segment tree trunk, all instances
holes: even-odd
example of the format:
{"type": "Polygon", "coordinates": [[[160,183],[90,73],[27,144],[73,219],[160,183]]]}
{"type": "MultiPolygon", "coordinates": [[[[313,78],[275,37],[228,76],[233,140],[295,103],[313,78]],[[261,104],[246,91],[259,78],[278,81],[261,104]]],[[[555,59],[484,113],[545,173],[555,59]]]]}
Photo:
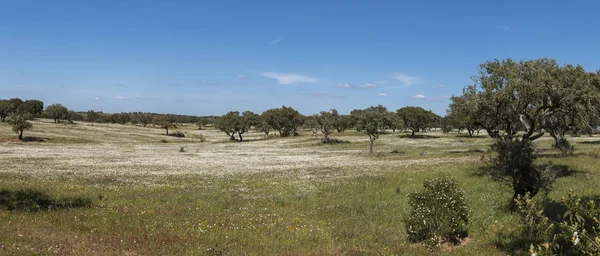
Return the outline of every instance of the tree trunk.
{"type": "Polygon", "coordinates": [[[415,138],[415,130],[412,130],[412,134],[411,137],[414,138],[415,138]]]}
{"type": "Polygon", "coordinates": [[[244,141],[243,140],[242,135],[242,133],[238,133],[239,139],[240,137],[240,142],[244,141]]]}
{"type": "Polygon", "coordinates": [[[374,141],[372,138],[370,141],[370,152],[372,155],[373,151],[373,147],[374,141]]]}
{"type": "Polygon", "coordinates": [[[473,130],[472,129],[468,129],[468,133],[470,138],[474,137],[473,136],[473,130]]]}
{"type": "Polygon", "coordinates": [[[18,135],[18,139],[21,140],[22,140],[23,130],[19,130],[18,135]]]}
{"type": "Polygon", "coordinates": [[[165,128],[166,132],[166,135],[170,135],[169,134],[168,128],[165,128]]]}

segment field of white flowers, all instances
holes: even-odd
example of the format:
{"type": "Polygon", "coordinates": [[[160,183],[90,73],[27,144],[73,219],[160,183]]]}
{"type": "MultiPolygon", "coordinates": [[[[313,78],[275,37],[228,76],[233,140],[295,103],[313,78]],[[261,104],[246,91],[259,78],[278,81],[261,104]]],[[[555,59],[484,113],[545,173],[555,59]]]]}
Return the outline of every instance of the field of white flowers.
{"type": "MultiPolygon", "coordinates": [[[[519,249],[511,248],[510,234],[519,228],[505,206],[511,195],[511,191],[485,177],[475,175],[475,170],[484,164],[481,160],[491,141],[484,135],[471,139],[455,133],[428,132],[428,138],[412,139],[400,132],[385,134],[375,142],[375,154],[368,154],[368,136],[352,131],[331,134],[346,143],[325,146],[308,131],[296,137],[266,139],[258,131],[247,134],[244,142],[231,142],[224,133],[211,129],[199,130],[193,125],[181,125],[178,129],[187,135],[183,138],[166,136],[160,128],[85,123],[55,124],[48,120],[33,121],[34,128],[23,135],[36,141],[19,142],[7,124],[0,124],[0,188],[8,193],[24,190],[40,191],[57,202],[80,198],[91,201],[90,205],[47,211],[0,210],[0,254],[145,255],[260,255],[355,254],[368,255],[381,254],[429,255],[428,250],[407,242],[403,216],[408,212],[406,195],[421,188],[424,180],[441,176],[452,176],[466,192],[471,209],[470,242],[460,247],[441,250],[442,254],[458,255],[519,253],[519,249]]],[[[541,139],[537,146],[546,156],[539,161],[570,167],[575,174],[559,179],[549,196],[558,198],[571,188],[581,194],[594,194],[600,185],[599,137],[568,138],[575,144],[577,154],[556,158],[549,138],[541,139]]]]}

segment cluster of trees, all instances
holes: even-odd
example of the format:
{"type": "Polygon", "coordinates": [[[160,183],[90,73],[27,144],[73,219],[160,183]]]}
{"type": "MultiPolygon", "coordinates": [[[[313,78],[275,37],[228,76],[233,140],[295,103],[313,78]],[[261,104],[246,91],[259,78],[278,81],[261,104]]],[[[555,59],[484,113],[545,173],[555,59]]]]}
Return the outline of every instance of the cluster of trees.
{"type": "MultiPolygon", "coordinates": [[[[83,119],[79,121],[85,121],[101,123],[126,124],[130,123],[134,125],[141,125],[145,127],[148,125],[154,124],[153,121],[157,116],[160,116],[164,114],[144,112],[134,112],[108,113],[104,113],[100,111],[88,110],[90,111],[79,113],[83,119]]],[[[211,124],[214,124],[216,119],[214,116],[205,117],[182,115],[169,114],[169,118],[174,120],[173,123],[196,123],[200,127],[204,127],[211,124]]]]}
{"type": "Polygon", "coordinates": [[[18,98],[13,98],[6,100],[0,100],[0,121],[3,122],[9,121],[7,122],[12,125],[13,130],[17,135],[19,140],[22,140],[23,136],[23,131],[27,130],[32,128],[32,124],[27,120],[32,120],[33,118],[41,116],[43,112],[44,107],[42,101],[36,100],[28,100],[24,101],[18,98]]]}
{"type": "Polygon", "coordinates": [[[319,131],[323,136],[323,142],[330,142],[329,135],[335,131],[342,132],[348,129],[354,129],[366,133],[371,140],[370,153],[372,150],[374,141],[387,130],[411,130],[413,138],[417,132],[440,127],[442,118],[431,111],[418,107],[403,107],[394,112],[388,111],[386,107],[380,105],[363,109],[354,110],[348,115],[340,115],[336,109],[321,112],[311,116],[304,116],[292,108],[284,106],[267,110],[260,115],[249,111],[242,112],[232,111],[216,119],[215,127],[224,132],[233,140],[237,140],[235,134],[243,141],[242,135],[253,128],[264,132],[267,138],[272,131],[277,131],[280,137],[294,136],[298,135],[298,129],[310,129],[317,138],[319,131]]]}
{"type": "Polygon", "coordinates": [[[480,65],[479,74],[474,77],[474,84],[465,87],[462,95],[453,97],[447,117],[449,122],[472,133],[481,129],[486,130],[487,134],[497,140],[491,148],[498,153],[493,160],[491,170],[495,177],[503,177],[512,184],[515,198],[528,194],[533,197],[543,185],[542,173],[534,167],[535,153],[531,143],[548,133],[554,140],[554,146],[565,154],[572,148],[564,135],[571,134],[577,136],[583,133],[590,133],[597,129],[600,110],[600,72],[587,72],[580,66],[560,65],[553,59],[543,58],[538,60],[514,61],[510,59],[489,61],[480,65]]]}

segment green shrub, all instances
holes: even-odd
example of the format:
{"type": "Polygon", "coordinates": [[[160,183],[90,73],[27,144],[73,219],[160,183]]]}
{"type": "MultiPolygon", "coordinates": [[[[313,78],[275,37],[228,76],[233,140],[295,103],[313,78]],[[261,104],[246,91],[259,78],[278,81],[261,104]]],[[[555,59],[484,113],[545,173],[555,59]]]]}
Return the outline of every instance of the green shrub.
{"type": "Polygon", "coordinates": [[[176,132],[169,133],[168,136],[179,137],[185,137],[185,134],[184,133],[180,131],[176,131],[176,132]]]}
{"type": "Polygon", "coordinates": [[[542,173],[536,169],[534,163],[537,157],[534,147],[530,141],[507,140],[502,140],[498,139],[491,146],[492,155],[489,159],[489,166],[485,171],[495,180],[506,186],[512,186],[514,193],[511,204],[514,208],[514,200],[519,196],[524,197],[527,193],[531,197],[535,196],[544,185],[548,189],[551,185],[551,178],[545,182],[542,173]]]}
{"type": "Polygon", "coordinates": [[[405,222],[409,240],[412,242],[420,242],[432,249],[440,246],[440,242],[447,242],[452,244],[456,244],[460,243],[462,239],[466,237],[466,230],[469,219],[468,215],[469,211],[465,196],[465,192],[457,186],[454,180],[446,177],[431,180],[424,182],[424,191],[412,193],[408,195],[409,203],[412,209],[405,222]]]}
{"type": "Polygon", "coordinates": [[[560,215],[560,222],[552,222],[544,214],[544,212],[534,205],[528,197],[518,199],[517,203],[521,217],[522,230],[527,231],[526,235],[536,234],[535,239],[531,239],[531,243],[529,249],[530,253],[540,256],[553,255],[600,255],[600,210],[597,206],[598,198],[582,198],[570,192],[567,197],[563,197],[559,207],[565,210],[560,215]]]}

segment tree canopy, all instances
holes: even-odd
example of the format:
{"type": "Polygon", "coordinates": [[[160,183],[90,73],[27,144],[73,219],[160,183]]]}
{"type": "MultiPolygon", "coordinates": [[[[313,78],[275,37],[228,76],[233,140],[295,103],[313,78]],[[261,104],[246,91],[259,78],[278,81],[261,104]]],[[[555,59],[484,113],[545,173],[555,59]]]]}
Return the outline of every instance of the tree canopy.
{"type": "Polygon", "coordinates": [[[370,148],[369,152],[372,153],[374,141],[379,138],[380,134],[383,134],[387,128],[389,124],[389,117],[388,113],[387,108],[381,105],[373,106],[365,109],[359,110],[353,110],[351,113],[352,118],[356,121],[356,127],[357,131],[364,132],[369,136],[370,144],[370,148]]]}

